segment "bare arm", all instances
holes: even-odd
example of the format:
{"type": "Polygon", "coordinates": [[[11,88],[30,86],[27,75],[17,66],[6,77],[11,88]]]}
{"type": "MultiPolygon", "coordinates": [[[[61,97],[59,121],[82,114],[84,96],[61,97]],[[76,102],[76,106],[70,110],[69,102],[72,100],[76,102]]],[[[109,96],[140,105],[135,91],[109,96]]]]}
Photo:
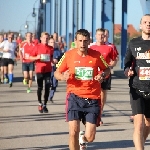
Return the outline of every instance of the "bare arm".
{"type": "Polygon", "coordinates": [[[36,55],[38,56],[31,56],[28,58],[32,61],[34,61],[40,59],[40,55],[36,55]]]}
{"type": "Polygon", "coordinates": [[[68,70],[62,74],[59,70],[58,68],[54,73],[55,78],[60,81],[67,81],[69,78],[69,71],[68,70]]]}

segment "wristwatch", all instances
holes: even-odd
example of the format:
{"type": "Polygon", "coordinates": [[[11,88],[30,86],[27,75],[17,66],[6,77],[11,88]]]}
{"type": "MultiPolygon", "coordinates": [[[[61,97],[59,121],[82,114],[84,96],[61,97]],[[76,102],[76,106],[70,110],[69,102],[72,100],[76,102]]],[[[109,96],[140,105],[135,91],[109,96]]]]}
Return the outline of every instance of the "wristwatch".
{"type": "Polygon", "coordinates": [[[104,79],[106,76],[105,71],[104,73],[103,71],[101,75],[104,79]]]}

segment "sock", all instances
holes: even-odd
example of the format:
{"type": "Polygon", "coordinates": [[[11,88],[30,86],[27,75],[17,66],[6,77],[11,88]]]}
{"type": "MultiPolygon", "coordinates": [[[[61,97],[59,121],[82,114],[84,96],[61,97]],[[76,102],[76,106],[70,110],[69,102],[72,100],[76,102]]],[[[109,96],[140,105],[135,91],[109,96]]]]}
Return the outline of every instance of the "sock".
{"type": "Polygon", "coordinates": [[[4,78],[7,78],[8,80],[8,74],[4,74],[4,78]]]}
{"type": "Polygon", "coordinates": [[[9,74],[9,82],[12,82],[13,78],[13,74],[9,74]]]}

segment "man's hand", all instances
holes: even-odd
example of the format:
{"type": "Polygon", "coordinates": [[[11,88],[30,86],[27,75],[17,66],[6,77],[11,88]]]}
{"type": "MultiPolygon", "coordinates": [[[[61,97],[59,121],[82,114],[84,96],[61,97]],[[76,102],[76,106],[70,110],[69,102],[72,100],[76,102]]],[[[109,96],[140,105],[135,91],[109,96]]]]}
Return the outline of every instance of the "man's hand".
{"type": "Polygon", "coordinates": [[[53,59],[53,63],[56,64],[58,63],[58,60],[57,59],[53,59]]]}
{"type": "Polygon", "coordinates": [[[65,71],[62,75],[61,80],[67,81],[69,79],[70,73],[69,75],[69,70],[65,71]]]}
{"type": "Polygon", "coordinates": [[[103,74],[98,74],[98,75],[94,77],[94,79],[101,83],[103,82],[104,78],[102,75],[103,74]]]}
{"type": "Polygon", "coordinates": [[[132,69],[128,68],[126,68],[124,72],[125,76],[129,77],[132,76],[133,76],[134,72],[132,69]]]}
{"type": "Polygon", "coordinates": [[[40,55],[37,55],[36,58],[36,60],[39,60],[41,58],[40,55]]]}

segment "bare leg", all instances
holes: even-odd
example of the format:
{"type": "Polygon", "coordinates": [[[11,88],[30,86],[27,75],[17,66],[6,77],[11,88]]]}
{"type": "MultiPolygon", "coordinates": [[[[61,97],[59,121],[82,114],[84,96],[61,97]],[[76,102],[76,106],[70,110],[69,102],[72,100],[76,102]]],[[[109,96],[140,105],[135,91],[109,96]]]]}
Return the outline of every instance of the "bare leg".
{"type": "Polygon", "coordinates": [[[142,114],[138,114],[134,116],[134,128],[133,139],[136,150],[144,150],[144,139],[143,136],[144,138],[143,132],[144,134],[144,115],[142,114]]]}
{"type": "Polygon", "coordinates": [[[80,149],[79,144],[79,139],[78,141],[79,136],[80,126],[80,121],[78,120],[72,120],[74,121],[69,121],[69,146],[70,150],[79,150],[80,149]]]}

